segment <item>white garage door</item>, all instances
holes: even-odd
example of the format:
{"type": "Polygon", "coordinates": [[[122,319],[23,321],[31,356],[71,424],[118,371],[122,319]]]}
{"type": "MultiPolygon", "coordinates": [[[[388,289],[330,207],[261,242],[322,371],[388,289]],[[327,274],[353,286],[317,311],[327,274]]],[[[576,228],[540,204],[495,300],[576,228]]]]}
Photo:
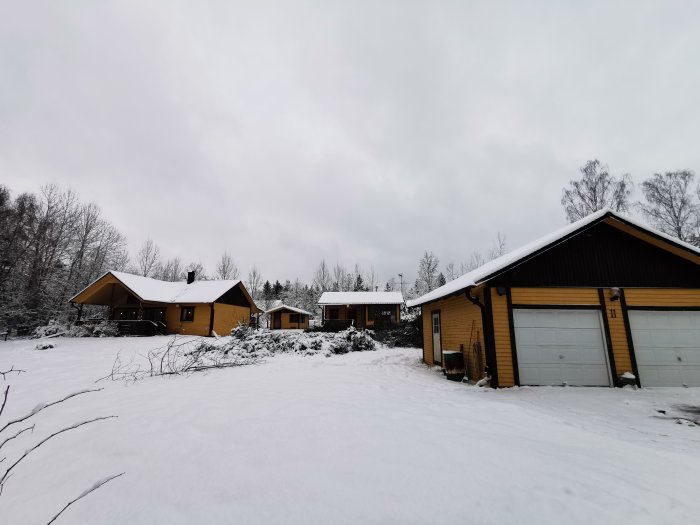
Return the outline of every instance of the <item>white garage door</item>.
{"type": "Polygon", "coordinates": [[[600,314],[594,310],[516,310],[513,312],[520,385],[551,385],[610,386],[610,378],[600,314]]]}
{"type": "Polygon", "coordinates": [[[700,312],[686,311],[628,311],[636,360],[642,386],[700,386],[700,312]]]}

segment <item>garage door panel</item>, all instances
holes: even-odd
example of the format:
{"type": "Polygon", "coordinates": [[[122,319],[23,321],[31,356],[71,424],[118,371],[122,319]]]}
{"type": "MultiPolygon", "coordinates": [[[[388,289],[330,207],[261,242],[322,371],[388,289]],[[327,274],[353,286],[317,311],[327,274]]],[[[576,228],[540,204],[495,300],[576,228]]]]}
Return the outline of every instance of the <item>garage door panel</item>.
{"type": "Polygon", "coordinates": [[[600,315],[597,311],[585,310],[516,310],[514,312],[514,326],[520,383],[524,385],[576,385],[609,386],[609,376],[601,325],[600,315]]]}
{"type": "Polygon", "coordinates": [[[700,312],[694,311],[629,311],[629,317],[636,360],[642,386],[700,386],[700,312]]]}

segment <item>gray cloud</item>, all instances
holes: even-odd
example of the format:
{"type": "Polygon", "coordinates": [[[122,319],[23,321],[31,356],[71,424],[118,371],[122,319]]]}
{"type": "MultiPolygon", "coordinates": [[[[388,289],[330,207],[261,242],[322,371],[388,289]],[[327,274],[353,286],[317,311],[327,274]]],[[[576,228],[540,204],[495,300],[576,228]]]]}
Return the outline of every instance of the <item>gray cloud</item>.
{"type": "Polygon", "coordinates": [[[474,249],[485,250],[498,230],[505,232],[512,248],[565,223],[559,201],[561,189],[589,157],[607,161],[613,173],[630,172],[638,182],[658,170],[698,167],[700,39],[694,23],[700,10],[691,2],[580,3],[465,2],[313,2],[245,3],[115,2],[92,3],[8,3],[0,8],[0,168],[3,182],[16,191],[34,190],[50,180],[76,188],[84,199],[96,201],[136,248],[149,235],[160,244],[165,255],[201,260],[211,269],[222,250],[230,251],[244,270],[256,263],[266,278],[309,280],[317,261],[373,264],[383,280],[399,272],[412,276],[423,249],[433,250],[444,263],[466,259],[474,249]]]}

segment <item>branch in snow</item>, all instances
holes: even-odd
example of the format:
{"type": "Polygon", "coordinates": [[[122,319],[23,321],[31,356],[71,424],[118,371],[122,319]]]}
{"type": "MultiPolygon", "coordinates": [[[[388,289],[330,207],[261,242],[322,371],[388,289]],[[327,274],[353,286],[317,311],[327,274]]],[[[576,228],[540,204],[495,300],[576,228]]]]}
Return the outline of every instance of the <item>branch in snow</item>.
{"type": "Polygon", "coordinates": [[[125,474],[123,471],[122,473],[110,476],[94,483],[92,487],[86,490],[82,493],[76,498],[64,506],[46,525],[50,525],[70,506],[107,483],[125,474]]]}
{"type": "Polygon", "coordinates": [[[5,379],[6,381],[6,375],[10,374],[11,373],[17,373],[18,375],[23,372],[27,372],[25,370],[19,369],[15,369],[13,364],[12,367],[8,370],[4,371],[0,371],[0,375],[2,375],[4,381],[5,379]]]}
{"type": "Polygon", "coordinates": [[[32,427],[27,427],[19,431],[14,435],[5,439],[1,444],[0,442],[0,449],[8,442],[17,437],[23,433],[30,430],[33,432],[35,425],[30,426],[32,427]]]}
{"type": "Polygon", "coordinates": [[[10,386],[11,385],[8,385],[5,390],[4,395],[4,397],[2,405],[0,407],[0,415],[2,415],[2,413],[4,410],[7,400],[9,392],[10,386]]]}
{"type": "MultiPolygon", "coordinates": [[[[63,402],[73,397],[87,393],[100,391],[103,389],[87,389],[75,392],[68,395],[63,398],[48,404],[41,403],[34,408],[34,409],[24,416],[17,419],[11,421],[6,424],[0,429],[0,433],[12,425],[26,420],[32,417],[43,410],[49,407],[63,402]]],[[[6,392],[7,395],[7,389],[6,392]]]]}
{"type": "Polygon", "coordinates": [[[8,468],[0,479],[0,494],[2,493],[2,489],[13,469],[32,452],[54,437],[62,433],[79,428],[80,427],[96,421],[118,417],[113,415],[111,416],[106,416],[84,421],[77,423],[53,433],[39,442],[28,450],[8,468]]]}

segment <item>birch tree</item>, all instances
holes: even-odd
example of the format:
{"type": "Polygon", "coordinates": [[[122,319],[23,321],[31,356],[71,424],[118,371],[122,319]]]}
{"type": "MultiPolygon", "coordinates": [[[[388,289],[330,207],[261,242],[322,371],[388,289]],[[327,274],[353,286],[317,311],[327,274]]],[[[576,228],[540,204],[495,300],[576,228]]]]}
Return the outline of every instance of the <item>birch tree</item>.
{"type": "Polygon", "coordinates": [[[587,162],[580,170],[582,176],[579,180],[571,180],[568,188],[564,188],[561,200],[568,220],[572,223],[604,208],[609,208],[615,211],[624,212],[628,211],[630,206],[629,198],[633,187],[630,176],[626,173],[617,178],[609,174],[608,167],[596,159],[587,162]]]}

